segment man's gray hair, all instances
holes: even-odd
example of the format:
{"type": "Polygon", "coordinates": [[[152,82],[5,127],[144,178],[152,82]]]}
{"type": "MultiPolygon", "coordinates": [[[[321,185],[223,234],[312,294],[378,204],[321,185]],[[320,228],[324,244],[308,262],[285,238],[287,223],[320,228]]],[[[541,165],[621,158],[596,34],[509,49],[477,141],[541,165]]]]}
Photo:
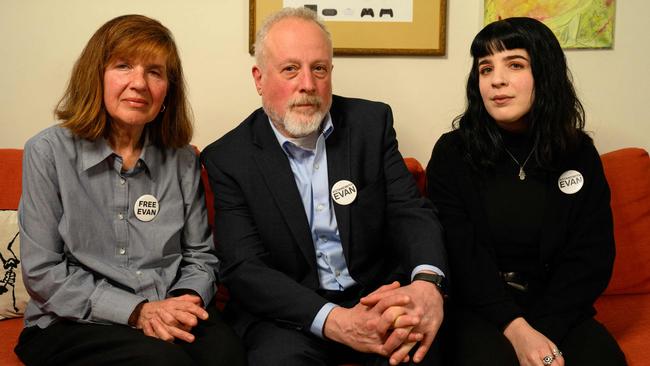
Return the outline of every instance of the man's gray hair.
{"type": "Polygon", "coordinates": [[[320,20],[315,12],[310,9],[302,7],[293,8],[289,7],[286,7],[267,17],[256,34],[256,39],[254,45],[254,54],[257,65],[262,67],[265,61],[265,41],[272,26],[284,19],[295,18],[313,22],[319,26],[323,32],[323,33],[332,51],[332,43],[331,36],[324,23],[320,20]]]}

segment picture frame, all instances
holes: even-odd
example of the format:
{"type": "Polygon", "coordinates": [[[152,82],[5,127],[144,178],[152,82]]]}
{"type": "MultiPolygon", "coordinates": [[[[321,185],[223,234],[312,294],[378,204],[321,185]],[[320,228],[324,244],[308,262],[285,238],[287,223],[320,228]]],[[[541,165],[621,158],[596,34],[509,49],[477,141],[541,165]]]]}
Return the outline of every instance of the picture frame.
{"type": "MultiPolygon", "coordinates": [[[[364,14],[359,18],[358,8],[354,14],[359,19],[342,21],[328,21],[319,12],[319,18],[323,20],[332,36],[334,55],[397,55],[420,56],[442,56],[446,54],[446,30],[447,0],[400,0],[407,1],[412,10],[410,21],[397,21],[388,18],[394,15],[387,13],[386,9],[375,9],[372,20],[366,7],[360,11],[364,14]]],[[[249,53],[253,56],[255,37],[258,29],[266,17],[284,6],[285,0],[249,0],[249,53]]],[[[334,3],[338,0],[313,0],[301,1],[287,1],[292,4],[301,2],[328,12],[334,9],[322,9],[324,5],[334,3]]],[[[382,0],[356,0],[362,4],[382,3],[382,0]]],[[[345,11],[354,10],[354,1],[347,0],[346,4],[350,4],[345,11]]]]}
{"type": "Polygon", "coordinates": [[[486,25],[494,21],[511,17],[520,16],[538,19],[551,29],[564,49],[609,49],[613,48],[616,0],[601,1],[597,0],[566,1],[562,0],[484,0],[484,24],[486,25]]]}

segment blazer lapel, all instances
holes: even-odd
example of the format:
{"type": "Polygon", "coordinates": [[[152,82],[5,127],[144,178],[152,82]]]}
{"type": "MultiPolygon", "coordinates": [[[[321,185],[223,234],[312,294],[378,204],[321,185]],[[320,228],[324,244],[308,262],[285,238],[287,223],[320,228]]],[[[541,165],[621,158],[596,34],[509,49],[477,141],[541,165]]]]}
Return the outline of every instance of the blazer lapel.
{"type": "MultiPolygon", "coordinates": [[[[327,159],[329,187],[331,188],[335,183],[341,180],[348,180],[358,185],[354,180],[351,170],[351,154],[350,150],[351,134],[350,128],[344,118],[342,114],[338,113],[334,107],[331,111],[332,122],[334,126],[333,132],[326,140],[327,159]]],[[[345,257],[349,259],[350,231],[351,224],[350,205],[340,205],[332,201],[334,208],[339,232],[344,252],[345,257]]]]}
{"type": "Polygon", "coordinates": [[[254,159],[273,198],[290,231],[312,270],[316,270],[315,266],[316,260],[312,237],[305,211],[288,159],[279,144],[269,124],[268,118],[264,113],[260,113],[254,122],[253,131],[253,140],[259,149],[254,152],[254,159]]]}

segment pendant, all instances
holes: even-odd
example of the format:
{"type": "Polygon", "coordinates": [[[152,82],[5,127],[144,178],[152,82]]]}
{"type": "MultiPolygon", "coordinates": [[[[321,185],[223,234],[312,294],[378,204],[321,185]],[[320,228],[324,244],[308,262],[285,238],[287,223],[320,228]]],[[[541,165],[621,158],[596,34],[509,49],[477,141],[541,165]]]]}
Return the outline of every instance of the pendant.
{"type": "Polygon", "coordinates": [[[519,179],[523,181],[524,179],[525,181],[526,175],[524,171],[523,167],[520,167],[519,174],[519,179]]]}

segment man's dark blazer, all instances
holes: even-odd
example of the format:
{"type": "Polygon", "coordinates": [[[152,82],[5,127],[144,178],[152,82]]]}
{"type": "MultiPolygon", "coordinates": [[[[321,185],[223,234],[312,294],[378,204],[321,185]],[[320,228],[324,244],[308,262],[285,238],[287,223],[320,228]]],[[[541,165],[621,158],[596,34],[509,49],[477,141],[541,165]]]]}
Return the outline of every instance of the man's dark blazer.
{"type": "MultiPolygon", "coordinates": [[[[238,333],[242,334],[247,324],[256,319],[274,321],[296,329],[308,330],[316,314],[327,301],[316,292],[319,287],[314,244],[308,222],[288,159],[274,135],[268,118],[262,109],[258,109],[233,130],[203,150],[201,159],[208,173],[215,198],[215,238],[218,255],[221,260],[220,277],[232,296],[226,312],[238,333]]],[[[421,197],[398,149],[390,107],[382,103],[334,96],[330,111],[334,129],[326,141],[329,187],[341,180],[349,180],[357,186],[357,198],[349,205],[343,206],[333,203],[345,257],[351,276],[369,293],[398,272],[408,274],[418,264],[430,264],[446,271],[444,248],[441,237],[441,228],[429,201],[421,197]]]]}

